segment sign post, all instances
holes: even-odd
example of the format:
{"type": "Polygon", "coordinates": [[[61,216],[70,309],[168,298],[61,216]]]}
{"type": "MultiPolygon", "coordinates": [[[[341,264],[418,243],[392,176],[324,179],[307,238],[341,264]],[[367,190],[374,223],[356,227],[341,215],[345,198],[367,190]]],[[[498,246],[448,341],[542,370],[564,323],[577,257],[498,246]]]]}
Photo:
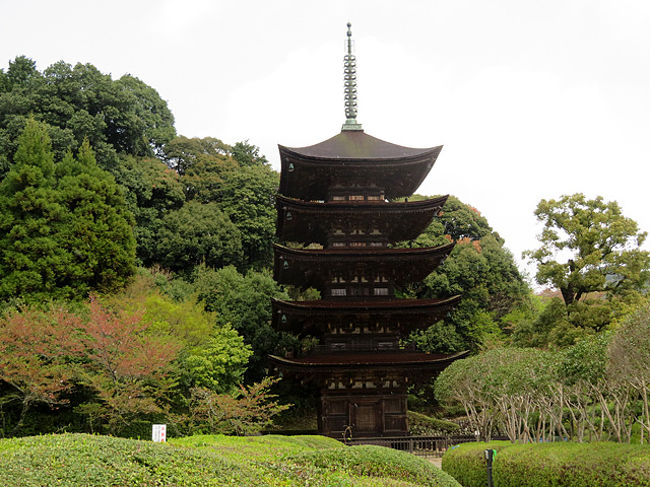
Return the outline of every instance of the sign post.
{"type": "Polygon", "coordinates": [[[153,442],[166,442],[166,424],[154,424],[152,428],[152,438],[153,442]]]}

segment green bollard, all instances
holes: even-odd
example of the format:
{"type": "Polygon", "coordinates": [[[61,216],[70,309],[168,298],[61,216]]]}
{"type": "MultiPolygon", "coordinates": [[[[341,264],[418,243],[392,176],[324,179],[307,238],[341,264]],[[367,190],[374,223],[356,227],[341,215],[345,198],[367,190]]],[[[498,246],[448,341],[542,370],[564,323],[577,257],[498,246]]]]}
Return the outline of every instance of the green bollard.
{"type": "Polygon", "coordinates": [[[487,449],[484,451],[487,467],[487,487],[494,487],[492,474],[493,464],[496,457],[496,450],[492,449],[487,449]]]}

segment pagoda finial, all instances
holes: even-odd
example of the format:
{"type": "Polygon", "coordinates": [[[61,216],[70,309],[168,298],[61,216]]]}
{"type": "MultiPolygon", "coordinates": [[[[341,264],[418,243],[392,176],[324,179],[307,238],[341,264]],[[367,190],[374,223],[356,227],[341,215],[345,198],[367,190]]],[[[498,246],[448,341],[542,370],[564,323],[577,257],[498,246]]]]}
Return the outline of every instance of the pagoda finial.
{"type": "Polygon", "coordinates": [[[351,23],[347,22],[347,52],[344,58],[344,80],[345,110],[346,120],[342,127],[342,131],[358,131],[363,130],[361,124],[357,123],[356,117],[357,115],[357,93],[356,70],[356,57],[352,52],[351,23]]]}

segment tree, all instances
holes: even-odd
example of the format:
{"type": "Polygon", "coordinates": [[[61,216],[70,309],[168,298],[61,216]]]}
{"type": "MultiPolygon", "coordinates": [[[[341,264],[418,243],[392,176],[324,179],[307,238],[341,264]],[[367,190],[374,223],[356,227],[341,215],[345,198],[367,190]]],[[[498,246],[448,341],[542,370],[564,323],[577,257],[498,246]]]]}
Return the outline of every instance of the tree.
{"type": "Polygon", "coordinates": [[[55,163],[45,126],[30,119],[21,137],[14,165],[0,185],[0,300],[19,296],[29,301],[54,297],[69,298],[82,298],[92,290],[110,291],[121,287],[134,272],[135,246],[132,230],[132,215],[128,212],[122,194],[111,176],[96,165],[92,151],[86,141],[81,147],[76,158],[69,154],[60,163],[55,163]]]}
{"type": "Polygon", "coordinates": [[[207,341],[182,353],[179,359],[180,378],[183,386],[189,389],[196,387],[207,389],[219,393],[230,393],[236,390],[237,386],[242,383],[244,374],[246,372],[249,360],[253,352],[250,346],[246,345],[240,335],[228,325],[216,326],[207,341]]]}
{"type": "Polygon", "coordinates": [[[165,256],[158,253],[158,235],[163,223],[163,218],[167,213],[180,209],[185,202],[184,188],[177,173],[156,158],[150,157],[139,158],[134,156],[122,155],[119,159],[116,175],[117,182],[126,189],[126,201],[129,209],[135,217],[134,235],[136,240],[137,257],[143,265],[150,266],[163,261],[165,256]]]}
{"type": "MultiPolygon", "coordinates": [[[[210,137],[202,138],[188,138],[184,136],[177,136],[166,144],[163,149],[163,159],[168,166],[174,169],[182,176],[186,174],[188,170],[201,161],[222,161],[229,158],[232,148],[218,139],[210,137]]],[[[238,166],[237,162],[233,160],[233,167],[238,166]]]]}
{"type": "Polygon", "coordinates": [[[456,242],[455,247],[443,264],[432,272],[422,283],[406,290],[405,295],[423,298],[447,298],[458,294],[462,294],[462,300],[455,310],[440,323],[412,337],[418,345],[431,352],[452,352],[475,348],[491,335],[499,335],[507,323],[501,320],[521,304],[530,291],[519,272],[512,256],[497,233],[493,232],[486,219],[474,208],[450,195],[439,217],[433,220],[426,230],[414,241],[400,244],[402,246],[419,247],[436,246],[456,242]]]}
{"type": "Polygon", "coordinates": [[[204,263],[209,267],[218,268],[231,264],[240,266],[242,259],[241,232],[220,209],[216,203],[202,204],[192,200],[178,210],[168,212],[162,219],[158,237],[157,254],[160,260],[160,264],[173,271],[184,271],[188,274],[197,264],[204,263]]]}
{"type": "Polygon", "coordinates": [[[616,382],[629,385],[633,388],[641,399],[641,413],[637,419],[642,428],[641,439],[642,444],[645,435],[650,442],[650,306],[645,306],[630,316],[623,326],[615,332],[608,350],[609,360],[608,372],[616,382]]]}
{"type": "Polygon", "coordinates": [[[171,337],[182,346],[173,367],[173,374],[178,383],[175,389],[179,394],[189,395],[189,390],[194,387],[202,387],[221,393],[234,391],[241,382],[252,352],[241,336],[229,324],[219,324],[217,313],[205,311],[203,304],[198,302],[192,294],[181,300],[176,300],[160,291],[156,281],[165,276],[142,269],[122,293],[104,298],[103,302],[112,309],[124,313],[136,313],[143,310],[142,320],[147,326],[147,333],[157,336],[171,337]]]}
{"type": "Polygon", "coordinates": [[[74,359],[80,357],[81,349],[76,332],[80,322],[77,316],[58,306],[51,306],[43,311],[30,306],[10,311],[0,319],[0,379],[10,386],[12,392],[1,400],[5,404],[14,400],[20,403],[20,415],[11,433],[15,435],[20,431],[31,409],[37,404],[46,404],[52,409],[69,402],[65,395],[73,386],[77,371],[73,365],[74,359]]]}
{"type": "Polygon", "coordinates": [[[86,137],[96,152],[98,163],[104,169],[114,170],[118,152],[139,156],[152,156],[160,153],[164,145],[175,136],[174,119],[166,103],[154,89],[132,76],[126,75],[115,81],[90,64],[78,64],[73,67],[61,61],[50,66],[40,73],[31,59],[21,56],[9,63],[9,68],[0,85],[0,166],[5,165],[7,170],[13,162],[17,139],[30,115],[47,125],[56,158],[61,159],[66,151],[78,147],[86,137]]]}
{"type": "Polygon", "coordinates": [[[260,166],[268,165],[268,161],[266,157],[260,153],[259,147],[251,144],[247,140],[242,142],[238,142],[232,147],[230,152],[232,157],[243,167],[260,166]]]}
{"type": "Polygon", "coordinates": [[[258,269],[271,266],[273,251],[272,245],[275,239],[275,228],[277,216],[275,205],[275,197],[279,184],[279,174],[266,166],[250,166],[229,172],[224,178],[220,207],[241,232],[242,244],[246,267],[258,269]]]}
{"type": "Polygon", "coordinates": [[[539,239],[542,245],[536,250],[527,251],[523,254],[537,264],[536,280],[539,284],[552,286],[560,290],[565,304],[569,306],[586,298],[589,293],[602,292],[612,295],[620,295],[628,291],[637,291],[647,284],[650,270],[650,253],[639,248],[646,238],[647,232],[640,232],[635,221],[624,216],[617,202],[606,202],[599,196],[589,201],[581,192],[573,195],[566,195],[557,200],[541,200],[535,212],[538,220],[544,223],[544,227],[539,239]]]}
{"type": "Polygon", "coordinates": [[[617,202],[605,202],[601,196],[591,200],[580,193],[562,197],[558,200],[542,200],[536,210],[537,219],[545,224],[539,239],[542,245],[537,249],[524,252],[524,256],[537,264],[536,280],[539,284],[552,286],[561,292],[568,324],[557,323],[559,332],[567,336],[576,335],[572,330],[584,330],[596,332],[606,329],[611,323],[621,321],[631,308],[642,299],[650,274],[650,253],[639,248],[646,238],[646,233],[639,231],[637,222],[624,216],[617,202]]]}
{"type": "Polygon", "coordinates": [[[149,324],[143,321],[142,312],[131,314],[120,312],[113,312],[101,305],[97,299],[92,297],[89,308],[89,319],[81,322],[80,327],[82,334],[80,339],[86,360],[84,379],[84,383],[94,391],[98,399],[81,406],[78,411],[103,421],[112,433],[116,433],[138,417],[163,413],[169,400],[169,391],[173,384],[171,380],[172,363],[181,347],[179,343],[168,335],[148,333],[149,324]]]}
{"type": "Polygon", "coordinates": [[[218,394],[207,389],[199,388],[193,388],[190,404],[189,426],[192,432],[246,435],[258,434],[262,429],[271,425],[273,417],[283,411],[288,409],[291,405],[281,405],[275,400],[277,396],[269,392],[270,387],[279,381],[279,378],[266,377],[259,382],[247,387],[241,385],[237,394],[218,394]]]}
{"type": "Polygon", "coordinates": [[[225,325],[229,324],[240,333],[246,344],[250,345],[253,351],[246,377],[247,381],[259,380],[263,377],[268,353],[282,353],[284,349],[294,346],[296,342],[294,338],[276,331],[271,326],[271,298],[288,299],[286,295],[268,272],[258,272],[250,270],[244,275],[240,274],[232,265],[218,270],[212,270],[200,265],[196,270],[194,283],[198,298],[204,305],[206,310],[216,313],[218,324],[225,325]]]}

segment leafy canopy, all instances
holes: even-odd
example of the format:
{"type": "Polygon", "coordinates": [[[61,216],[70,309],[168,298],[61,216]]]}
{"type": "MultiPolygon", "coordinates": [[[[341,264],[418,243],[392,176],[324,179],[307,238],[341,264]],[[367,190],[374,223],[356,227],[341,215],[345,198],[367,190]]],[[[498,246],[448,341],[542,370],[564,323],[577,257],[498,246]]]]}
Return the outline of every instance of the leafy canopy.
{"type": "Polygon", "coordinates": [[[83,142],[75,159],[69,152],[61,162],[55,162],[46,128],[43,124],[30,119],[20,137],[14,165],[0,185],[0,300],[19,297],[29,301],[53,298],[83,298],[92,290],[110,291],[121,287],[134,272],[135,248],[132,226],[132,216],[128,210],[121,192],[111,176],[97,166],[93,153],[87,141],[83,142]]]}
{"type": "Polygon", "coordinates": [[[549,285],[560,290],[567,306],[584,299],[588,293],[603,292],[614,295],[641,289],[647,281],[650,264],[650,253],[639,248],[648,234],[640,231],[636,222],[624,216],[617,201],[606,202],[601,196],[589,200],[581,193],[563,196],[558,200],[541,200],[535,212],[538,220],[545,225],[539,238],[541,245],[538,249],[528,251],[523,254],[537,264],[536,281],[542,285],[549,285]]]}
{"type": "Polygon", "coordinates": [[[131,75],[125,75],[116,81],[90,64],[78,64],[74,66],[60,61],[39,72],[33,61],[23,56],[19,56],[9,64],[7,72],[0,80],[0,178],[13,162],[18,136],[23,130],[29,115],[44,123],[52,140],[53,150],[57,158],[62,158],[66,151],[79,146],[86,137],[95,149],[100,167],[107,169],[114,168],[118,152],[139,156],[150,156],[161,153],[163,146],[175,136],[173,116],[166,103],[153,88],[131,75]]]}

